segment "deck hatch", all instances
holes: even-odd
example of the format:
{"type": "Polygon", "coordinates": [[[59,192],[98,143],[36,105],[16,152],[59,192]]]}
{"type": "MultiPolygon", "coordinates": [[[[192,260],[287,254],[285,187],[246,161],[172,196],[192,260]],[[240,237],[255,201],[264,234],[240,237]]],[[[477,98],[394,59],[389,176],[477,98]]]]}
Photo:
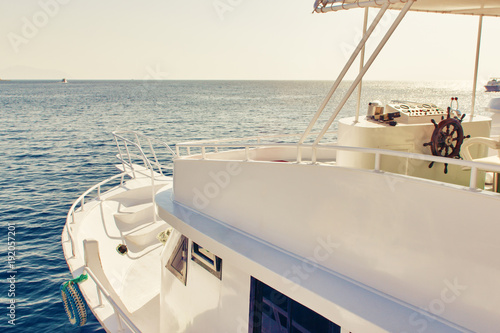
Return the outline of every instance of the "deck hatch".
{"type": "Polygon", "coordinates": [[[209,251],[200,246],[193,241],[192,248],[192,252],[191,259],[198,264],[215,276],[219,279],[222,279],[222,260],[218,257],[209,251]]]}

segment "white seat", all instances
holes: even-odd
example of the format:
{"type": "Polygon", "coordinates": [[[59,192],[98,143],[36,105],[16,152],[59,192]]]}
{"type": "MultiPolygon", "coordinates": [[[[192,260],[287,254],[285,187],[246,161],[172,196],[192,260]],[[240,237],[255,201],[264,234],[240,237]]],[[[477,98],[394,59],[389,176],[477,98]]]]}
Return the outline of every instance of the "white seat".
{"type": "MultiPolygon", "coordinates": [[[[464,159],[467,160],[489,164],[493,165],[500,166],[500,140],[496,140],[491,138],[481,137],[473,137],[475,138],[470,138],[464,141],[461,147],[464,159]],[[476,144],[481,144],[486,146],[492,149],[497,150],[497,155],[494,155],[481,158],[473,159],[469,151],[469,147],[476,144]]],[[[500,187],[498,173],[494,172],[493,186],[493,190],[497,193],[500,187]]],[[[488,169],[484,171],[489,171],[488,169]]]]}
{"type": "Polygon", "coordinates": [[[495,140],[490,138],[482,137],[473,137],[475,138],[470,138],[464,141],[462,145],[462,152],[465,160],[480,162],[491,164],[500,165],[500,141],[495,140]],[[488,146],[489,148],[497,150],[498,152],[497,156],[490,156],[482,158],[473,159],[470,153],[469,147],[475,144],[482,144],[488,146]]]}

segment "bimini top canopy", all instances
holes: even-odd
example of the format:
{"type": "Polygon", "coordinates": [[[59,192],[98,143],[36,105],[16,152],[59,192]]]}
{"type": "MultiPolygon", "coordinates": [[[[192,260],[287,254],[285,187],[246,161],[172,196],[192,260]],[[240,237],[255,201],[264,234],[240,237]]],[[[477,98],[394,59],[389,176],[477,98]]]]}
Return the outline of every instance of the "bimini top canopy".
{"type": "MultiPolygon", "coordinates": [[[[417,0],[412,6],[410,10],[416,11],[442,13],[493,16],[500,16],[500,0],[417,0]]],[[[401,9],[409,0],[316,0],[314,7],[315,12],[320,13],[364,7],[380,7],[386,3],[391,3],[389,9],[401,9]]]]}

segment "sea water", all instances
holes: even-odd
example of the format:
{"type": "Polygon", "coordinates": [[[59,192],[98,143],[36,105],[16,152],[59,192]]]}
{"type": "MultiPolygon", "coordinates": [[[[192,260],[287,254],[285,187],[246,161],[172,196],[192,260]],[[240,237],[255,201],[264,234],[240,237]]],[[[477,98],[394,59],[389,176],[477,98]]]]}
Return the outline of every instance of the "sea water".
{"type": "MultiPolygon", "coordinates": [[[[136,130],[169,143],[205,139],[300,133],[304,130],[330,88],[332,82],[316,81],[71,81],[65,84],[54,81],[0,81],[0,204],[1,230],[0,234],[2,274],[0,296],[2,306],[0,310],[0,331],[39,332],[85,332],[104,331],[93,316],[83,328],[72,327],[68,321],[62,304],[59,287],[71,277],[64,259],[61,244],[61,235],[67,212],[74,200],[89,187],[116,173],[114,168],[116,149],[111,132],[118,129],[136,130]]],[[[469,113],[471,84],[464,82],[363,82],[360,113],[364,116],[369,101],[407,100],[448,106],[452,97],[459,97],[461,112],[469,113]]],[[[328,118],[348,88],[348,84],[342,84],[315,129],[328,118]]],[[[484,92],[480,86],[476,100],[476,113],[487,114],[483,109],[493,94],[484,92]]],[[[352,96],[339,117],[354,115],[358,98],[352,96]]]]}

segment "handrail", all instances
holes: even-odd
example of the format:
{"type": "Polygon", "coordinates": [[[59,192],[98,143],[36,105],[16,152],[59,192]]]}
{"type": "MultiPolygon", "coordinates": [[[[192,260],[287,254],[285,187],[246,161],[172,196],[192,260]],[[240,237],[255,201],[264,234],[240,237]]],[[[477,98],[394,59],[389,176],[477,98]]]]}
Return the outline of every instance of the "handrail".
{"type": "Polygon", "coordinates": [[[126,172],[122,172],[122,173],[114,175],[99,183],[91,187],[78,197],[74,202],[70,208],[67,214],[66,223],[67,233],[70,240],[72,255],[73,258],[75,256],[74,249],[74,240],[70,226],[75,223],[75,214],[76,208],[79,204],[82,212],[84,210],[85,198],[87,195],[97,189],[97,197],[100,201],[101,187],[104,185],[117,178],[121,177],[120,185],[123,185],[124,176],[128,174],[126,172]],[[71,217],[71,223],[69,221],[71,217]]]}
{"type": "MultiPolygon", "coordinates": [[[[152,193],[151,195],[153,207],[155,206],[155,179],[156,177],[153,165],[157,167],[160,175],[164,176],[162,169],[171,169],[160,164],[153,146],[153,141],[167,148],[168,152],[175,158],[177,155],[167,144],[159,140],[152,139],[135,131],[121,130],[123,131],[115,131],[112,133],[115,139],[119,152],[119,156],[118,158],[122,163],[125,172],[127,170],[127,166],[131,171],[134,179],[136,177],[134,165],[132,161],[132,157],[139,157],[143,162],[147,170],[149,170],[151,174],[150,176],[151,180],[151,189],[152,193]],[[146,155],[142,147],[139,137],[146,140],[147,142],[154,160],[150,160],[146,155]],[[121,152],[118,140],[119,139],[123,142],[126,149],[128,163],[124,158],[121,152]],[[139,155],[130,152],[127,145],[131,145],[137,149],[139,153],[139,155]],[[135,138],[135,142],[123,136],[125,134],[133,135],[135,138]]],[[[156,212],[153,215],[153,221],[156,222],[156,212]]]]}
{"type": "MultiPolygon", "coordinates": [[[[79,204],[82,212],[84,210],[85,198],[92,192],[97,189],[97,198],[100,199],[101,191],[101,187],[111,181],[119,177],[122,177],[120,184],[121,186],[123,184],[124,176],[128,175],[135,178],[136,176],[132,161],[132,157],[140,157],[144,162],[147,169],[151,171],[152,193],[152,202],[154,207],[155,201],[155,189],[154,185],[155,173],[153,165],[157,167],[161,175],[163,175],[161,169],[170,170],[172,169],[162,165],[161,165],[158,160],[157,156],[153,149],[152,142],[158,143],[166,147],[169,152],[175,157],[177,156],[173,150],[165,143],[159,140],[153,140],[139,133],[132,131],[123,130],[113,132],[114,137],[117,144],[119,159],[122,163],[123,167],[123,172],[113,176],[91,187],[78,197],[72,205],[68,212],[66,220],[67,235],[70,241],[72,258],[75,254],[74,237],[70,226],[75,223],[75,214],[76,208],[79,204]],[[124,137],[119,134],[133,134],[138,142],[140,137],[146,139],[153,155],[154,161],[152,161],[147,157],[139,144],[124,137]],[[123,154],[117,139],[123,140],[127,153],[127,157],[123,154]],[[127,143],[138,149],[141,155],[137,155],[130,152],[127,143]],[[127,166],[128,166],[132,174],[131,176],[127,170],[127,166]]],[[[156,214],[154,214],[153,218],[156,223],[156,214]]]]}
{"type": "Polygon", "coordinates": [[[151,138],[147,136],[136,131],[126,130],[119,130],[112,132],[113,135],[117,134],[133,134],[137,137],[140,137],[145,139],[149,142],[147,143],[155,142],[165,147],[166,148],[175,156],[175,152],[171,149],[169,145],[162,141],[157,139],[151,138]]]}
{"type": "MultiPolygon", "coordinates": [[[[446,163],[452,165],[457,165],[471,169],[470,184],[469,188],[472,190],[477,190],[477,170],[485,170],[500,173],[500,166],[490,164],[481,162],[476,162],[431,155],[427,155],[416,153],[405,152],[388,150],[376,148],[357,147],[347,146],[340,146],[328,144],[299,144],[294,143],[288,144],[285,143],[279,144],[209,144],[211,145],[193,143],[189,145],[183,145],[187,147],[210,148],[239,148],[245,151],[245,157],[241,161],[251,161],[249,152],[251,148],[270,148],[291,147],[299,149],[310,148],[313,152],[311,163],[316,165],[316,153],[318,149],[331,150],[338,150],[365,153],[375,155],[374,167],[373,171],[381,172],[380,165],[381,156],[391,156],[433,162],[446,163]]],[[[192,155],[193,156],[201,155],[201,159],[207,159],[207,153],[192,155]]],[[[296,163],[301,163],[303,161],[295,160],[296,163]]]]}
{"type": "MultiPolygon", "coordinates": [[[[202,140],[182,142],[175,145],[178,146],[188,146],[192,144],[209,143],[221,142],[242,141],[246,141],[255,140],[259,141],[265,139],[273,139],[280,138],[295,137],[302,136],[304,133],[295,133],[291,134],[282,134],[268,135],[248,137],[233,138],[213,139],[202,140]]],[[[337,131],[330,131],[325,134],[337,134],[337,131]]],[[[309,133],[309,135],[317,135],[320,133],[318,132],[314,133],[309,133]]]]}
{"type": "Polygon", "coordinates": [[[118,323],[122,330],[120,318],[121,317],[133,332],[141,333],[140,329],[134,324],[112,298],[104,287],[100,282],[92,271],[89,267],[85,266],[84,270],[92,279],[101,293],[102,293],[113,308],[117,317],[118,323]]]}
{"type": "Polygon", "coordinates": [[[111,132],[113,135],[118,148],[118,158],[122,163],[124,169],[128,166],[131,170],[135,178],[135,169],[133,168],[132,157],[138,157],[142,159],[145,165],[149,170],[154,171],[153,165],[157,167],[159,174],[163,175],[162,169],[170,170],[173,169],[162,165],[159,161],[155,150],[153,147],[153,142],[162,146],[175,158],[178,155],[172,150],[168,144],[160,140],[153,139],[135,131],[123,130],[111,132]],[[145,139],[149,148],[149,152],[153,155],[153,160],[151,160],[146,156],[139,138],[145,139]],[[118,139],[123,140],[127,155],[125,159],[119,145],[118,139]],[[128,144],[133,145],[140,153],[140,155],[132,154],[128,148],[128,144]],[[125,137],[126,133],[135,136],[135,142],[125,137]]]}
{"type": "MultiPolygon", "coordinates": [[[[152,193],[151,195],[153,207],[155,207],[155,173],[154,169],[151,164],[149,159],[145,156],[144,152],[139,144],[134,142],[119,135],[113,132],[116,141],[118,142],[117,137],[124,141],[125,146],[127,149],[127,154],[129,162],[129,166],[133,174],[133,177],[136,178],[135,171],[133,164],[131,160],[131,155],[128,149],[127,142],[134,146],[138,149],[147,169],[150,170],[151,176],[150,174],[151,182],[151,189],[152,193]]],[[[121,159],[124,170],[126,173],[125,160],[121,159]]],[[[153,215],[153,222],[156,222],[156,212],[153,215]]],[[[160,168],[160,172],[163,176],[163,174],[160,168]]]]}
{"type": "MultiPolygon", "coordinates": [[[[256,140],[257,144],[261,144],[261,141],[267,139],[287,138],[294,137],[298,137],[303,135],[303,133],[296,133],[292,134],[282,134],[262,136],[258,136],[239,138],[234,138],[214,139],[193,141],[183,142],[176,144],[177,157],[181,157],[181,153],[180,148],[185,147],[187,150],[187,154],[188,156],[192,155],[190,149],[193,147],[199,147],[198,144],[214,144],[224,142],[236,142],[256,140]]],[[[326,134],[331,135],[337,135],[338,131],[328,131],[326,134]]],[[[218,146],[208,145],[205,147],[213,147],[217,153],[218,151],[218,146]]],[[[319,132],[315,133],[310,133],[307,135],[318,135],[319,132]]],[[[202,153],[203,155],[203,148],[202,153]]]]}

